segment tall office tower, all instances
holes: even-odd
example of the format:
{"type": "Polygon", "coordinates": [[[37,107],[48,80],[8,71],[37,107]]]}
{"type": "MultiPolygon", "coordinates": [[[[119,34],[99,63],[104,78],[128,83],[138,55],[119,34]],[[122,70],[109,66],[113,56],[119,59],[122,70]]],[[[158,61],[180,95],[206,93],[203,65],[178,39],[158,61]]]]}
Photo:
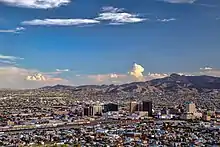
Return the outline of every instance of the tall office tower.
{"type": "Polygon", "coordinates": [[[192,102],[190,102],[186,104],[186,109],[187,113],[195,113],[196,111],[196,107],[194,103],[192,102]]]}
{"type": "Polygon", "coordinates": [[[86,106],[88,107],[84,107],[84,115],[87,116],[92,116],[93,114],[93,107],[91,106],[86,106]]]}
{"type": "Polygon", "coordinates": [[[103,109],[101,105],[97,104],[93,106],[93,115],[97,116],[101,116],[102,114],[102,109],[103,109]]]}
{"type": "Polygon", "coordinates": [[[118,105],[117,104],[109,103],[110,104],[105,104],[104,107],[104,112],[114,111],[118,111],[118,105]]]}
{"type": "Polygon", "coordinates": [[[220,110],[216,110],[215,113],[216,117],[216,121],[219,122],[220,122],[220,110]]]}
{"type": "Polygon", "coordinates": [[[131,112],[129,113],[132,113],[136,111],[138,111],[138,103],[136,101],[131,101],[130,104],[129,108],[130,107],[129,111],[131,112]]]}
{"type": "Polygon", "coordinates": [[[153,115],[152,108],[152,101],[143,101],[143,111],[147,111],[148,112],[148,116],[152,116],[153,115]]]}
{"type": "Polygon", "coordinates": [[[139,102],[137,105],[137,111],[143,111],[143,103],[139,102]]]}

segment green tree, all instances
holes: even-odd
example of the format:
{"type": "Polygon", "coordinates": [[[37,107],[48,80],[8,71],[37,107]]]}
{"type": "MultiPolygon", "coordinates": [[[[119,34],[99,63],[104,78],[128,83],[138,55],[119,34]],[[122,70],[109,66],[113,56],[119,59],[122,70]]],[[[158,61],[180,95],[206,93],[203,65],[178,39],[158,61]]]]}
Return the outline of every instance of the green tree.
{"type": "Polygon", "coordinates": [[[62,145],[60,146],[62,147],[68,147],[68,144],[64,144],[62,145]]]}

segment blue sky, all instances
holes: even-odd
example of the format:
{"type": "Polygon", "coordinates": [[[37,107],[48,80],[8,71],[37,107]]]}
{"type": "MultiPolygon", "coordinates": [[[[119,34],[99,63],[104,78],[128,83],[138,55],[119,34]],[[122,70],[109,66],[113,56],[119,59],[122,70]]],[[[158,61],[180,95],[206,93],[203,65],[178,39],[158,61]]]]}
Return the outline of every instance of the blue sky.
{"type": "MultiPolygon", "coordinates": [[[[0,65],[2,69],[10,67],[25,70],[29,75],[38,72],[53,78],[62,78],[77,85],[82,84],[96,84],[95,82],[85,79],[85,77],[101,76],[115,74],[120,75],[124,75],[133,70],[132,65],[135,62],[146,69],[142,72],[143,76],[152,73],[166,74],[176,72],[195,73],[202,67],[208,66],[216,69],[220,68],[219,60],[220,50],[220,0],[139,0],[138,2],[133,0],[44,0],[44,3],[37,3],[36,0],[18,0],[14,1],[8,0],[0,0],[0,65]],[[68,71],[58,73],[54,73],[58,69],[68,69],[68,71]],[[18,57],[12,61],[11,58],[6,59],[3,57],[18,57]],[[81,78],[84,74],[84,80],[75,78],[76,75],[81,78]]],[[[123,83],[132,81],[123,79],[123,83]]]]}

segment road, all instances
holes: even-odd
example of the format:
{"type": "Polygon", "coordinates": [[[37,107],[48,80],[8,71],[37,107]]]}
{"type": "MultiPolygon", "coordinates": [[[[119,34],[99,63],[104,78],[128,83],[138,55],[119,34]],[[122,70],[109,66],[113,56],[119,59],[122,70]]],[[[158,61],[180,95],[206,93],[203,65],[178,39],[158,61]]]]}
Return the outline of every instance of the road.
{"type": "Polygon", "coordinates": [[[100,121],[93,121],[89,123],[69,123],[61,125],[53,126],[52,125],[52,124],[45,126],[41,127],[25,128],[13,128],[1,129],[0,127],[0,132],[9,133],[13,133],[26,132],[30,132],[34,130],[53,130],[64,129],[79,128],[83,126],[88,126],[92,125],[91,126],[99,124],[122,124],[122,125],[126,124],[130,124],[138,121],[126,120],[102,120],[100,121]]]}
{"type": "MultiPolygon", "coordinates": [[[[68,123],[61,125],[53,126],[53,124],[48,125],[42,125],[42,127],[25,128],[17,128],[1,129],[0,127],[0,132],[9,133],[13,133],[26,132],[30,132],[34,130],[55,130],[64,129],[79,128],[83,126],[93,126],[99,124],[113,124],[128,125],[136,122],[140,122],[140,120],[97,120],[89,123],[68,123]]],[[[176,120],[155,120],[155,122],[184,122],[186,121],[176,120]]]]}

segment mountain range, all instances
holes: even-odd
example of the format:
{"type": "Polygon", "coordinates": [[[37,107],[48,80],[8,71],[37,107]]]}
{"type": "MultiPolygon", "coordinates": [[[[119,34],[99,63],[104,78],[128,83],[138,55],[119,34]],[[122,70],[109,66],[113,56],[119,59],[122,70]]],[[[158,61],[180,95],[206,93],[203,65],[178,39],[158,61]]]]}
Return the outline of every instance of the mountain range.
{"type": "Polygon", "coordinates": [[[34,101],[43,98],[48,101],[51,101],[51,105],[55,101],[60,101],[60,104],[64,104],[66,105],[75,103],[75,101],[82,101],[86,102],[95,101],[114,102],[116,103],[121,102],[125,102],[131,99],[140,100],[146,99],[152,101],[154,105],[159,107],[164,106],[171,107],[183,104],[185,102],[191,101],[196,103],[199,108],[211,109],[212,110],[216,109],[220,109],[220,77],[204,76],[187,76],[175,74],[171,74],[170,76],[164,78],[158,79],[154,79],[149,81],[141,82],[136,82],[119,85],[95,85],[73,86],[60,85],[50,86],[40,88],[36,89],[16,90],[0,90],[0,97],[14,97],[16,104],[18,100],[23,100],[22,104],[30,105],[26,100],[29,99],[29,101],[33,100],[34,101]]]}
{"type": "Polygon", "coordinates": [[[49,86],[40,88],[40,90],[61,90],[77,92],[89,92],[94,93],[92,92],[99,93],[138,93],[142,94],[156,92],[164,93],[165,92],[196,92],[200,93],[205,92],[220,90],[220,78],[218,77],[206,76],[207,75],[201,76],[187,76],[175,74],[171,74],[170,76],[160,79],[156,79],[144,82],[137,82],[119,85],[97,85],[73,86],[67,86],[63,85],[49,86]]]}

